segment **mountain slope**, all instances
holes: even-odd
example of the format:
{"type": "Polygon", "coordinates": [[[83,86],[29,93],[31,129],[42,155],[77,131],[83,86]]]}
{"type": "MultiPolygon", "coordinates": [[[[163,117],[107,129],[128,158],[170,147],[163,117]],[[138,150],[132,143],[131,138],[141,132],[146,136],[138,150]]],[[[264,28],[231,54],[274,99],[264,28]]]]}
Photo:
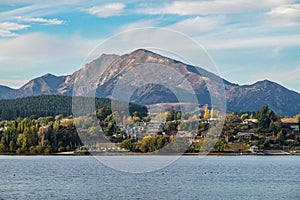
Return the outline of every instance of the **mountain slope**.
{"type": "Polygon", "coordinates": [[[65,95],[87,96],[94,96],[95,92],[96,89],[100,79],[100,72],[104,71],[105,68],[112,62],[117,58],[120,56],[116,55],[112,55],[102,54],[100,57],[85,65],[84,67],[77,71],[67,77],[65,82],[64,83],[58,90],[60,94],[65,95]],[[77,87],[76,88],[74,92],[73,87],[77,87]]]}

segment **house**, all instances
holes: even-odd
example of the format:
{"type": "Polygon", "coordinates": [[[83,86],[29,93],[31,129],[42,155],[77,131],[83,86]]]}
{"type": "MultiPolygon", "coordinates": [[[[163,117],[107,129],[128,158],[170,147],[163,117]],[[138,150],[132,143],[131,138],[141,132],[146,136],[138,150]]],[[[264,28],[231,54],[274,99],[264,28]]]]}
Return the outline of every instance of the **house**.
{"type": "Polygon", "coordinates": [[[255,134],[256,133],[248,132],[239,132],[236,137],[240,139],[249,140],[251,140],[255,134]]]}
{"type": "Polygon", "coordinates": [[[154,133],[162,132],[165,124],[166,123],[162,120],[151,120],[147,125],[147,133],[156,134],[154,133]]]}
{"type": "Polygon", "coordinates": [[[251,146],[249,150],[253,153],[257,152],[259,149],[257,146],[251,146]]]}
{"type": "Polygon", "coordinates": [[[282,127],[290,130],[299,132],[300,123],[298,118],[283,118],[281,119],[282,127]]]}
{"type": "Polygon", "coordinates": [[[258,123],[258,119],[245,119],[245,121],[244,119],[242,123],[246,125],[257,124],[258,123]]]}

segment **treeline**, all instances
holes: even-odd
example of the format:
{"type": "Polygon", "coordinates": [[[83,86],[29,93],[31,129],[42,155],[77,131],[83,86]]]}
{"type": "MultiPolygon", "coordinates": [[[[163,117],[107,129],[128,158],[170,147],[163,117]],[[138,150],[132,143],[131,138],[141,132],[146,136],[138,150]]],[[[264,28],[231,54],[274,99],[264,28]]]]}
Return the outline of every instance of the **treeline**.
{"type": "Polygon", "coordinates": [[[82,144],[74,125],[73,119],[63,119],[61,114],[55,117],[48,116],[50,117],[30,118],[19,118],[13,121],[1,121],[0,124],[1,131],[0,132],[0,152],[4,153],[31,154],[48,154],[53,152],[57,152],[74,150],[81,146],[82,144]]]}
{"type": "MultiPolygon", "coordinates": [[[[38,96],[7,100],[0,100],[0,119],[5,120],[11,120],[16,119],[19,117],[23,118],[32,116],[39,117],[54,116],[62,114],[64,116],[68,116],[72,115],[72,102],[73,98],[69,96],[51,95],[41,95],[43,96],[38,96]]],[[[111,108],[111,100],[104,98],[80,97],[75,97],[77,102],[83,103],[88,101],[89,102],[95,102],[95,107],[98,108],[106,107],[111,108]]],[[[139,105],[131,103],[129,105],[129,110],[130,114],[136,111],[140,113],[143,116],[147,115],[148,109],[144,106],[139,105]]]]}

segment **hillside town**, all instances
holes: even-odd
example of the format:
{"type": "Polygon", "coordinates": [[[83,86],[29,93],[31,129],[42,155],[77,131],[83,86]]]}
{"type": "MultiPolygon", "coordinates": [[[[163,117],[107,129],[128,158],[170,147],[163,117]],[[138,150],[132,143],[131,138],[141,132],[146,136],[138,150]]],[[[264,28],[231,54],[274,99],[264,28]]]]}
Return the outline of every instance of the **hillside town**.
{"type": "Polygon", "coordinates": [[[223,116],[219,116],[218,112],[206,107],[203,111],[198,114],[182,113],[171,108],[166,108],[166,110],[154,116],[140,116],[139,112],[134,112],[129,116],[122,116],[122,120],[118,123],[115,122],[116,113],[112,113],[109,109],[101,108],[97,110],[98,125],[94,123],[90,115],[81,118],[73,119],[72,116],[66,117],[62,115],[58,115],[54,117],[38,117],[33,116],[26,118],[19,118],[15,120],[2,120],[0,123],[0,152],[3,154],[47,154],[71,152],[75,154],[81,154],[86,152],[99,153],[127,152],[138,153],[148,153],[152,152],[161,153],[198,153],[249,154],[277,154],[281,155],[290,154],[298,154],[300,149],[300,138],[299,123],[300,114],[293,117],[282,117],[278,116],[266,105],[255,113],[230,113],[223,116]],[[216,126],[222,122],[223,127],[216,129],[216,126]]]}

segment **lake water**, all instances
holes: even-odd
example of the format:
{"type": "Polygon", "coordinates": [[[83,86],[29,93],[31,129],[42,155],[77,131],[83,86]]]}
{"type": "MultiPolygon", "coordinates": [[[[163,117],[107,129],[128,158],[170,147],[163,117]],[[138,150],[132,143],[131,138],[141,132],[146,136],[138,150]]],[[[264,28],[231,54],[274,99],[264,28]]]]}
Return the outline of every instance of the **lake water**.
{"type": "MultiPolygon", "coordinates": [[[[161,170],[145,173],[131,173],[114,170],[102,164],[96,158],[88,156],[0,156],[0,199],[94,199],[170,199],[210,199],[275,199],[300,199],[300,156],[208,156],[204,158],[196,156],[184,156],[175,162],[161,170]]],[[[130,155],[127,160],[130,162],[130,155]]],[[[147,156],[142,157],[146,160],[147,156]]]]}

